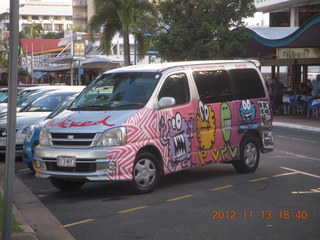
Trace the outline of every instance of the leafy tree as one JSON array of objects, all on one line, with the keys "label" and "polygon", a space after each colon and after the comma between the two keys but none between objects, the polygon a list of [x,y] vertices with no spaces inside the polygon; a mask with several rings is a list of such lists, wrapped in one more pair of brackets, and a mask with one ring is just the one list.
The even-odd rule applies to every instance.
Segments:
[{"label": "leafy tree", "polygon": [[244,51],[243,41],[248,37],[244,29],[239,28],[236,32],[231,30],[243,25],[242,19],[253,15],[255,8],[252,0],[166,0],[158,3],[157,7],[159,11],[159,20],[158,33],[154,40],[155,47],[159,52],[162,58],[169,61],[182,60],[214,59],[223,58],[234,58],[241,55]]},{"label": "leafy tree", "polygon": [[4,40],[0,42],[0,68],[8,68],[9,64],[8,58],[9,52],[9,48],[8,44],[6,40]]},{"label": "leafy tree", "polygon": [[42,37],[44,34],[44,30],[41,24],[39,22],[38,24],[34,22],[32,22],[32,23],[24,28],[24,33],[25,31],[26,36],[28,36],[28,38],[42,38]]},{"label": "leafy tree", "polygon": [[[101,47],[104,53],[107,54],[110,52],[111,46],[111,42],[116,33],[120,33],[123,38],[124,54],[124,65],[130,65],[130,53],[129,34],[139,30],[138,23],[138,19],[141,19],[143,15],[148,15],[148,13],[153,13],[153,5],[147,0],[94,0],[95,6],[95,15],[90,19],[89,26],[91,33],[98,32],[101,30],[102,34],[100,41]],[[142,41],[138,41],[138,46]],[[138,47],[138,50],[144,48]]]},{"label": "leafy tree", "polygon": [[53,32],[49,32],[45,34],[44,34],[43,38],[46,39],[59,39],[64,37],[64,32],[57,32],[59,33]]}]

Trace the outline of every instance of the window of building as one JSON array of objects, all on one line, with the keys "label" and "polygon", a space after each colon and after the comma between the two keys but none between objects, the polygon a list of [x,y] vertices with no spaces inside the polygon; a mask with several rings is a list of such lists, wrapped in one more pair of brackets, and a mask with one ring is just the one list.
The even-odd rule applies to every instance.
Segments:
[{"label": "window of building", "polygon": [[187,76],[183,73],[177,73],[179,74],[174,74],[167,77],[160,91],[158,98],[159,100],[163,97],[173,97],[175,100],[177,105],[188,103],[190,100],[190,94]]},{"label": "window of building", "polygon": [[39,16],[31,16],[31,19],[34,20],[39,20]]},{"label": "window of building", "polygon": [[64,30],[63,28],[63,24],[54,24],[54,31],[56,31],[60,32]]},{"label": "window of building", "polygon": [[61,20],[61,16],[54,16],[54,20]]},{"label": "window of building", "polygon": [[52,31],[53,29],[52,28],[52,24],[43,24],[44,31]]},{"label": "window of building", "polygon": [[201,101],[204,103],[209,103],[224,102],[233,100],[233,89],[232,84],[229,80],[227,71],[223,70],[219,70],[215,71],[205,71],[193,72],[193,75]]},{"label": "window of building", "polygon": [[25,15],[23,15],[20,17],[24,20],[28,20],[29,17]]},{"label": "window of building", "polygon": [[72,20],[72,16],[65,16],[65,20]]},{"label": "window of building", "polygon": [[42,19],[45,20],[49,20],[49,16],[43,16]]}]

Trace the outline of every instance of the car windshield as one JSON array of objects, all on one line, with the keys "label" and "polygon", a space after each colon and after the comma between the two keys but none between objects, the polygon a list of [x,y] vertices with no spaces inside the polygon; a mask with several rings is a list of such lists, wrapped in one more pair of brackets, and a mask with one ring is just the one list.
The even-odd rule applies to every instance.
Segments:
[{"label": "car windshield", "polygon": [[29,104],[22,109],[21,108],[21,112],[32,112],[49,111],[49,112],[53,111],[56,106],[61,104],[67,97],[71,95],[71,93],[67,92],[66,93],[52,94],[46,95],[40,98]]},{"label": "car windshield", "polygon": [[18,107],[22,107],[21,108],[26,106],[33,101],[38,98],[44,95],[45,91],[35,91],[31,92],[26,92],[22,95],[24,96],[18,96],[17,105]]},{"label": "car windshield", "polygon": [[75,98],[77,96],[73,96],[69,97],[62,103],[55,108],[54,109],[47,117],[47,119],[51,119],[58,115],[60,113],[64,110],[69,106],[70,106],[70,105]]},{"label": "car windshield", "polygon": [[5,102],[7,100],[8,96],[8,91],[7,90],[4,90],[0,91],[0,103]]},{"label": "car windshield", "polygon": [[93,111],[104,110],[119,110],[138,109],[143,107],[148,101],[160,78],[160,73],[129,72],[124,73],[118,73],[106,74],[101,76],[90,84],[72,104],[69,109],[74,111],[81,110]]}]

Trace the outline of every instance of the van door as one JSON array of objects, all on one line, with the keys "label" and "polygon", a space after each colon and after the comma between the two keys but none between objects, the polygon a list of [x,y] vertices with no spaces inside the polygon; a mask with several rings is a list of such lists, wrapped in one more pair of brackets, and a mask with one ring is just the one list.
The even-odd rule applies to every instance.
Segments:
[{"label": "van door", "polygon": [[193,164],[193,156],[195,152],[195,148],[193,143],[195,128],[196,101],[191,101],[190,86],[186,72],[172,73],[165,79],[158,95],[158,101],[165,97],[173,98],[175,101],[174,105],[160,110],[160,121],[159,123],[160,139],[161,144],[164,148],[163,154],[164,168],[166,173],[178,171],[191,168]]},{"label": "van door", "polygon": [[197,133],[197,137],[199,142],[198,151],[199,160],[201,165],[208,164],[215,162],[226,161],[234,159],[238,153],[238,138],[237,129],[234,128],[235,117],[233,113],[236,107],[232,101],[234,96],[232,83],[229,78],[226,70],[222,69],[220,70],[203,70],[193,71],[193,75],[199,96],[199,105],[196,119]]}]

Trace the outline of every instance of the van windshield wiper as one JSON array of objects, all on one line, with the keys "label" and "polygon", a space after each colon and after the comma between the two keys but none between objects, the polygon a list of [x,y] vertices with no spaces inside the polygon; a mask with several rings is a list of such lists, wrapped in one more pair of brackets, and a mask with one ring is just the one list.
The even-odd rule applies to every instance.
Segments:
[{"label": "van windshield wiper", "polygon": [[118,108],[129,107],[133,107],[140,108],[145,105],[142,103],[130,103],[128,104],[122,104],[112,107],[114,108]]},{"label": "van windshield wiper", "polygon": [[91,111],[100,110],[110,110],[110,107],[106,106],[83,106],[79,107],[71,108],[68,110],[74,111],[87,110]]}]

